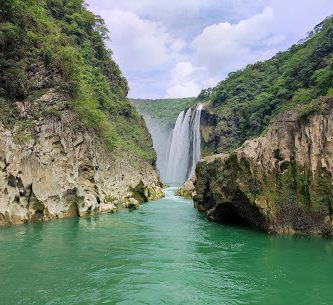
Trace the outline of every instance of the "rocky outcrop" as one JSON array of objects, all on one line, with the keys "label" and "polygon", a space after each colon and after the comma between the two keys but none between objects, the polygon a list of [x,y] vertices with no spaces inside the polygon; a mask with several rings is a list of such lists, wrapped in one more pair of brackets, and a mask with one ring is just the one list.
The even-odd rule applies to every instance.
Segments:
[{"label": "rocky outcrop", "polygon": [[139,201],[134,198],[129,198],[128,200],[123,203],[123,205],[125,208],[132,209],[138,209],[140,208],[140,204]]},{"label": "rocky outcrop", "polygon": [[[129,206],[138,206],[139,202],[152,200],[163,196],[160,181],[154,167],[150,164],[124,150],[111,153],[93,132],[75,126],[75,116],[70,110],[65,108],[61,109],[61,103],[57,102],[55,111],[51,106],[56,97],[49,93],[34,103],[23,102],[17,103],[18,119],[14,127],[10,130],[0,125],[0,224],[16,224],[36,220],[47,220],[72,216],[83,216],[98,213],[112,212],[125,203],[129,203]],[[45,112],[36,118],[33,114],[41,111],[33,107],[37,105],[43,105]]]},{"label": "rocky outcrop", "polygon": [[176,190],[175,194],[176,196],[180,196],[189,199],[193,199],[196,194],[195,185],[194,187],[195,180],[195,176],[189,180],[185,181],[183,185],[179,188]]},{"label": "rocky outcrop", "polygon": [[332,183],[333,167],[333,100],[329,98],[323,98],[317,109],[295,109],[279,115],[270,127],[266,136],[247,141],[238,149],[230,155],[221,154],[203,158],[198,164],[196,171],[196,188],[195,205],[208,216],[210,220],[228,223],[242,223],[256,227],[269,232],[288,233],[309,233],[331,235],[333,223],[332,219],[333,193]]}]

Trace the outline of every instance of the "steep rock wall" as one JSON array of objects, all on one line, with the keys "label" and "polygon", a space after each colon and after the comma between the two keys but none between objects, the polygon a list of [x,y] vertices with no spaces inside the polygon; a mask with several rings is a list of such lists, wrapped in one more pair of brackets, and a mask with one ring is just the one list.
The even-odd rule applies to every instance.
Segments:
[{"label": "steep rock wall", "polygon": [[106,149],[95,134],[90,131],[75,126],[75,115],[68,109],[58,109],[59,115],[44,115],[34,119],[33,114],[41,109],[33,108],[37,105],[44,105],[45,109],[50,109],[54,97],[46,95],[34,103],[17,103],[18,112],[18,122],[11,131],[0,125],[0,224],[16,224],[34,220],[46,220],[71,216],[83,216],[100,212],[111,212],[116,210],[119,205],[129,206],[128,202],[134,198],[139,201],[149,201],[163,196],[160,180],[154,167],[150,164],[124,150],[112,153]]},{"label": "steep rock wall", "polygon": [[230,155],[221,154],[204,158],[198,164],[196,171],[196,192],[195,203],[198,209],[206,213],[209,219],[220,222],[243,223],[271,232],[290,233],[294,232],[332,234],[333,192],[332,182],[333,168],[333,99],[323,97],[321,102],[322,110],[318,113],[303,114],[298,108],[281,114],[270,127],[266,136],[247,141],[238,149]]}]

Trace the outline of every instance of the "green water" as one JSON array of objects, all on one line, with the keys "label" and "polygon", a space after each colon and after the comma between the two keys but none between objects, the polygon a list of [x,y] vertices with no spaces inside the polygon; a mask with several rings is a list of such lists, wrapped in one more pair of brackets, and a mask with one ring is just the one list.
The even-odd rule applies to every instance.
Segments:
[{"label": "green water", "polygon": [[333,241],[317,238],[272,236],[242,228],[224,226],[209,222],[192,207],[193,202],[172,196],[173,189],[168,189],[168,198],[144,205],[138,211],[118,213],[78,219],[69,219],[43,223],[36,223],[0,229],[0,304],[120,304],[124,305],[145,304],[201,304],[300,304],[304,305],[333,304]]}]

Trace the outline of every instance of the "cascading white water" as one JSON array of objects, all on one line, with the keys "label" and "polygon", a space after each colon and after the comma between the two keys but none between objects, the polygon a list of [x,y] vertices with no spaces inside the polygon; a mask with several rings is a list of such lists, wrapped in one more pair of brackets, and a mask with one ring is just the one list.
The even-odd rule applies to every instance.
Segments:
[{"label": "cascading white water", "polygon": [[202,106],[201,104],[194,109],[191,108],[186,111],[181,112],[178,117],[174,128],[171,132],[169,145],[166,163],[166,168],[165,173],[161,173],[164,181],[171,183],[181,183],[190,178],[194,175],[195,167],[197,162],[200,158],[201,146],[200,123]]},{"label": "cascading white water", "polygon": [[192,161],[191,166],[189,169],[187,178],[191,178],[194,174],[196,165],[201,156],[201,140],[200,127],[201,113],[203,106],[201,103],[196,109],[196,113],[194,117],[193,125],[192,130],[192,139],[193,143],[192,148],[193,146],[192,155]]}]

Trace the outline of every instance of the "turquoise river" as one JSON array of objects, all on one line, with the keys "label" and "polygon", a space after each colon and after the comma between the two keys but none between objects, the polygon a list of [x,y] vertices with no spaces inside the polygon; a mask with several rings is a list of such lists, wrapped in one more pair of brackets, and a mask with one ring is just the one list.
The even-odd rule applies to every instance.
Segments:
[{"label": "turquoise river", "polygon": [[167,197],[149,204],[143,204],[141,209],[132,212],[122,211],[116,213],[83,218],[77,218],[0,228],[0,305],[37,304],[113,304],[125,305],[148,304],[154,305],[165,304],[176,305],[214,304],[218,305],[247,304],[273,305],[278,304],[306,305],[333,304],[333,240],[313,237],[291,237],[269,235],[249,229],[222,225],[210,222],[194,209],[192,201],[173,196],[174,187],[167,190]]}]

